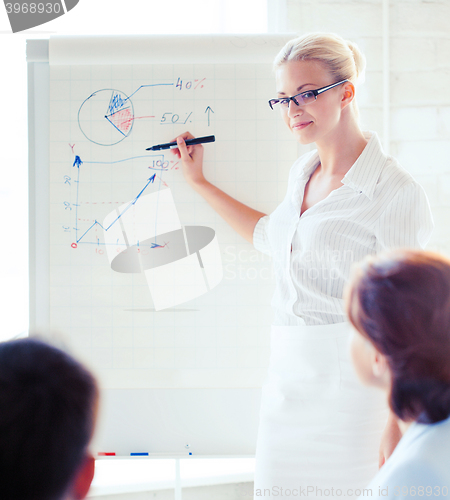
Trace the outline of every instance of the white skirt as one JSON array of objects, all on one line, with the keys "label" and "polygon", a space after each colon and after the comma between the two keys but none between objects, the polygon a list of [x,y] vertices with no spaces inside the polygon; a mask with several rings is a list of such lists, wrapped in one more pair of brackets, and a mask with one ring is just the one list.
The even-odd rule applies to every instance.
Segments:
[{"label": "white skirt", "polygon": [[272,326],[271,337],[271,351],[268,375],[262,390],[261,406],[256,455],[254,498],[288,497],[305,496],[309,498],[358,498],[356,490],[366,487],[378,470],[378,457],[381,434],[387,420],[388,410],[385,393],[379,389],[363,386],[357,378],[351,362],[349,346],[351,335],[351,325],[346,323],[312,326]]}]

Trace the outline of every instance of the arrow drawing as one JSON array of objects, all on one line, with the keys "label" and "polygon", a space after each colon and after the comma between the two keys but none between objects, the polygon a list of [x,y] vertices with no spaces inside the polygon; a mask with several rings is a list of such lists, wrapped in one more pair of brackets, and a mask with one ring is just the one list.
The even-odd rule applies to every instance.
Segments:
[{"label": "arrow drawing", "polygon": [[75,157],[75,159],[73,165],[74,168],[75,166],[79,169],[80,166],[83,162],[77,154]]},{"label": "arrow drawing", "polygon": [[205,111],[205,113],[208,113],[208,126],[210,126],[210,115],[211,111],[213,113],[215,112],[209,107],[211,106],[208,106]]},{"label": "arrow drawing", "polygon": [[130,207],[134,206],[143,193],[150,183],[153,183],[156,177],[156,174],[149,178],[147,183],[144,187],[135,198],[133,201],[128,204],[128,205],[107,228],[103,227],[103,225],[96,220],[94,222],[83,234],[76,242],[78,244],[87,233],[94,227],[98,225],[105,231],[108,231],[127,211]]}]

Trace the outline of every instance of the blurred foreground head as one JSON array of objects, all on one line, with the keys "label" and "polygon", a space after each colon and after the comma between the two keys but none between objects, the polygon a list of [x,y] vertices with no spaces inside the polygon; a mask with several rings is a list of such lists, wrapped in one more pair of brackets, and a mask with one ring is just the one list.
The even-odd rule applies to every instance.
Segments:
[{"label": "blurred foreground head", "polygon": [[[410,250],[396,250],[366,258],[355,267],[346,291],[346,309],[349,320],[362,337],[368,340],[385,361],[390,373],[389,404],[394,413],[401,419],[407,421],[416,420],[422,423],[433,423],[446,419],[450,414],[450,259],[434,252]],[[354,358],[355,366],[358,372],[358,360]],[[365,372],[360,365],[359,374]]]},{"label": "blurred foreground head", "polygon": [[29,338],[0,343],[0,469],[1,499],[6,500],[53,500],[80,499],[86,497],[94,472],[95,462],[88,449],[94,428],[98,397],[98,389],[95,379],[87,369],[66,353],[42,341]]}]

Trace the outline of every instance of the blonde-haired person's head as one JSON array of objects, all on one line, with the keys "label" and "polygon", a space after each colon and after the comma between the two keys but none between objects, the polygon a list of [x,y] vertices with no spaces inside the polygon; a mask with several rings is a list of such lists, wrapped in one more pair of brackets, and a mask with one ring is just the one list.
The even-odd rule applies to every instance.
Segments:
[{"label": "blonde-haired person's head", "polygon": [[[335,82],[343,80],[350,80],[355,86],[363,81],[366,63],[365,57],[355,43],[345,40],[337,34],[316,32],[300,36],[287,42],[277,55],[274,61],[274,68],[275,70],[285,63],[293,61],[315,61],[322,64],[332,77]],[[355,99],[352,104],[356,117],[359,116]]]}]

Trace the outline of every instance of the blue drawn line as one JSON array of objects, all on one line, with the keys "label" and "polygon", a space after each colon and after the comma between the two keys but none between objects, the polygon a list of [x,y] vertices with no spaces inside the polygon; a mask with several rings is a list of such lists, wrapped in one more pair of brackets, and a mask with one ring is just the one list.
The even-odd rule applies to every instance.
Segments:
[{"label": "blue drawn line", "polygon": [[[80,238],[76,240],[76,243],[79,243],[81,240],[94,226],[99,225],[102,229],[106,230],[103,226],[102,224],[95,220],[95,221],[89,228]],[[97,242],[93,243],[96,245],[97,245]]]},{"label": "blue drawn line", "polygon": [[108,107],[108,111],[107,114],[114,114],[114,112],[124,106],[125,101],[122,99],[119,92],[115,93],[113,89]]},{"label": "blue drawn line", "polygon": [[[128,248],[126,244],[124,243],[103,243],[98,240],[98,241],[84,241],[80,242],[84,245],[85,245],[89,244],[97,246],[110,246],[119,247],[124,246],[122,247]],[[149,244],[145,244],[139,243],[139,247],[141,248],[148,247],[151,249],[158,248],[163,248],[163,245],[160,245],[152,242]],[[100,223],[97,224],[100,225]]]},{"label": "blue drawn line", "polygon": [[113,112],[112,114],[105,116],[105,118],[109,118],[107,117],[112,116],[115,114],[117,114],[117,113],[126,109],[130,109],[130,106],[129,106],[125,108],[122,108],[119,110]]},{"label": "blue drawn line", "polygon": [[73,164],[73,168],[75,165],[77,168],[77,179],[75,182],[77,183],[76,206],[76,210],[75,214],[76,220],[75,230],[76,234],[76,238],[77,240],[78,222],[78,215],[77,215],[79,203],[78,205],[78,196],[79,184],[80,166],[83,162],[80,157],[77,154],[76,156]]},{"label": "blue drawn line", "polygon": [[[141,196],[150,183],[154,182],[156,175],[155,173],[151,178],[149,178],[147,183],[141,191],[136,197],[118,216],[110,225],[106,228],[100,223],[96,220],[83,234],[80,238],[76,240],[76,243],[79,243],[82,239],[94,226],[99,225],[104,231],[108,231],[122,216],[131,206],[135,205],[140,196]],[[78,204],[78,198],[77,201]]]},{"label": "blue drawn line", "polygon": [[154,84],[142,85],[126,99],[125,100],[125,101],[129,99],[130,99],[131,95],[132,96],[138,91],[142,88],[146,87],[159,86],[167,86],[174,85],[174,83],[160,83],[158,84]]},{"label": "blue drawn line", "polygon": [[208,113],[207,118],[208,116],[208,126],[210,126],[210,116],[211,112],[214,113],[214,111],[210,108],[212,107],[208,106],[205,111],[205,113]]},{"label": "blue drawn line", "polygon": [[[108,118],[109,117],[105,115],[105,117],[114,127],[117,130],[123,135],[125,136],[123,137],[126,137],[126,133],[125,135],[112,121]],[[114,112],[113,114],[115,114]],[[111,116],[110,114],[109,116]]]},{"label": "blue drawn line", "polygon": [[[148,182],[137,196],[135,199],[129,206],[131,206],[132,203],[134,205],[139,197],[140,197],[149,184],[154,182],[155,178],[156,178],[156,174],[155,174],[150,178],[149,177]],[[126,211],[128,209],[127,207]]]},{"label": "blue drawn line", "polygon": [[156,155],[146,155],[133,157],[127,158],[120,160],[103,162],[99,161],[85,161],[81,163],[92,164],[114,164],[131,160],[141,158],[153,157],[155,156],[164,157],[164,155],[160,154]]}]

